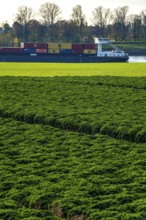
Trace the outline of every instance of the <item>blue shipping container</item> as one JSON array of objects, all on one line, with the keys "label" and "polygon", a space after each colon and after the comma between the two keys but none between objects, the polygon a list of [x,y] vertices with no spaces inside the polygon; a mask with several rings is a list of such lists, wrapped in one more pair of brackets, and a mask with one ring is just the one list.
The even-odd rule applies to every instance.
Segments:
[{"label": "blue shipping container", "polygon": [[71,54],[72,53],[72,49],[60,49],[60,53],[63,54]]},{"label": "blue shipping container", "polygon": [[24,51],[25,54],[36,54],[36,49],[34,48],[25,48]]}]

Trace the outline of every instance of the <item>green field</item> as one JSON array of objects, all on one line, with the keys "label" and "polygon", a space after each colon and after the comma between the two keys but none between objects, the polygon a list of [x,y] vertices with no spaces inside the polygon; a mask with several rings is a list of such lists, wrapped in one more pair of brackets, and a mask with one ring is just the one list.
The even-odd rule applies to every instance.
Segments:
[{"label": "green field", "polygon": [[0,63],[0,166],[0,220],[97,220],[146,220],[146,76],[146,64],[63,64],[27,64]]},{"label": "green field", "polygon": [[68,76],[98,76],[96,75],[107,76],[146,76],[146,63],[101,63],[93,64],[95,63],[85,64],[69,64],[41,63],[0,63],[0,76],[28,76],[39,77]]}]

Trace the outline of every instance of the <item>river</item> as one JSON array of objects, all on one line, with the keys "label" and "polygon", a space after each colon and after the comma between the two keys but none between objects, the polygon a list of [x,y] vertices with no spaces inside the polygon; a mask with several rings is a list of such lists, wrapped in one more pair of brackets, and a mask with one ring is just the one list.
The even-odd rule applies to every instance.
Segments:
[{"label": "river", "polygon": [[129,62],[132,63],[146,62],[146,56],[129,56]]}]

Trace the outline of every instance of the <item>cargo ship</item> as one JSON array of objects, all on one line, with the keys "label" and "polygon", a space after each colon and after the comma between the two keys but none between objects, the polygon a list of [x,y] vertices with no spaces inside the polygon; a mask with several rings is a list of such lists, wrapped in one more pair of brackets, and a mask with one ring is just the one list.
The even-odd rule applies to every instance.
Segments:
[{"label": "cargo ship", "polygon": [[[128,61],[129,57],[128,54],[121,50],[117,47],[109,40],[105,38],[95,38],[95,42],[93,43],[52,43],[30,42],[21,42],[20,47],[1,47],[0,50],[0,62],[42,62],[73,63],[87,63],[110,62],[124,62]],[[107,48],[112,48],[109,50],[103,50],[103,46],[104,46],[108,44]]]}]

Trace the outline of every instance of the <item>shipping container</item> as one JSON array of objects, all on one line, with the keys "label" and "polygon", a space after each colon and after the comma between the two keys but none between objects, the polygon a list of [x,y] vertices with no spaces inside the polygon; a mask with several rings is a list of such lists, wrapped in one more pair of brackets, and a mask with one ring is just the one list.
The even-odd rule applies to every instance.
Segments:
[{"label": "shipping container", "polygon": [[84,49],[95,49],[95,44],[91,43],[88,43],[84,44]]},{"label": "shipping container", "polygon": [[72,49],[75,50],[80,50],[84,49],[83,44],[72,44]]},{"label": "shipping container", "polygon": [[60,48],[59,45],[61,44],[57,43],[48,43],[48,49],[59,49]]},{"label": "shipping container", "polygon": [[75,54],[83,54],[83,49],[76,49],[72,50],[72,53]]},{"label": "shipping container", "polygon": [[48,49],[48,44],[46,43],[37,43],[33,45],[36,47],[34,48],[41,49]]},{"label": "shipping container", "polygon": [[37,47],[36,52],[38,54],[44,54],[48,53],[48,49],[38,49]]},{"label": "shipping container", "polygon": [[48,51],[48,53],[53,54],[59,54],[60,53],[60,49],[55,49],[49,48]]},{"label": "shipping container", "polygon": [[24,54],[36,54],[36,49],[34,48],[24,48]]},{"label": "shipping container", "polygon": [[63,54],[72,54],[72,49],[60,49],[60,53]]},{"label": "shipping container", "polygon": [[15,53],[19,54],[23,53],[23,49],[22,48],[12,47],[2,47],[4,48],[0,48],[0,53]]},{"label": "shipping container", "polygon": [[94,49],[84,49],[83,53],[86,54],[96,54],[98,52]]},{"label": "shipping container", "polygon": [[72,44],[70,43],[61,43],[60,45],[59,43],[59,48],[62,49],[72,49]]},{"label": "shipping container", "polygon": [[29,49],[27,48],[33,49],[31,48],[43,49],[47,49],[48,48],[48,44],[47,43],[33,42],[21,42],[21,48],[26,48]]}]

